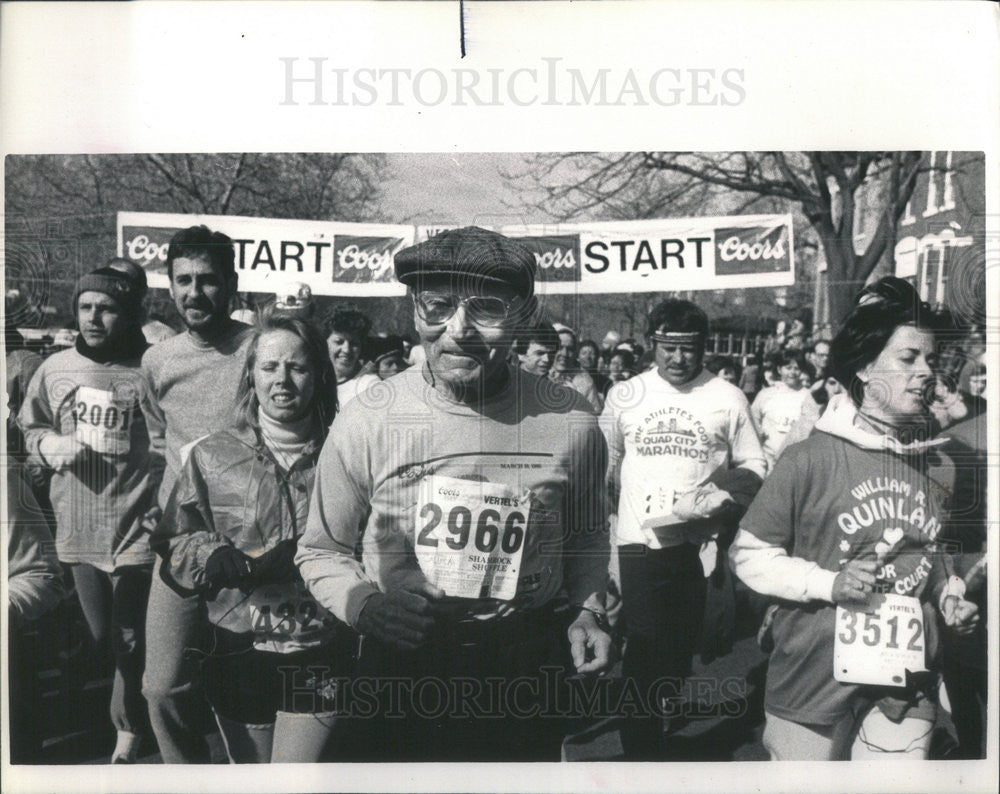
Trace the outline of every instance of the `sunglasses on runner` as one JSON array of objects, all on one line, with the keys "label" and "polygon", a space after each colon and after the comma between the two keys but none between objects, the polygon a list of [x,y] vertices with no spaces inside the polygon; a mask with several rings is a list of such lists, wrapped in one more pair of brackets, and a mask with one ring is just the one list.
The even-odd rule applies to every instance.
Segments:
[{"label": "sunglasses on runner", "polygon": [[474,323],[485,326],[499,326],[515,313],[517,305],[496,297],[484,296],[471,296],[462,298],[454,293],[423,291],[416,294],[415,300],[416,311],[422,320],[430,324],[441,324],[447,322],[457,311],[460,305],[464,305],[469,319]]}]

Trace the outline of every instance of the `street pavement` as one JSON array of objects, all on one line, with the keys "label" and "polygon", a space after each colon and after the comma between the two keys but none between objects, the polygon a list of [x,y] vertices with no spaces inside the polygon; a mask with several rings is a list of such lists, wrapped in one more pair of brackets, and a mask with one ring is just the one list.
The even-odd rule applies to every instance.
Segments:
[{"label": "street pavement", "polygon": [[[665,751],[669,759],[693,761],[760,761],[769,758],[761,742],[764,718],[762,709],[767,657],[757,646],[753,621],[746,620],[736,626],[736,637],[730,651],[708,662],[696,656],[692,674],[684,690],[686,697],[675,704],[676,717],[667,725]],[[101,674],[86,681],[78,692],[50,692],[44,699],[45,729],[38,764],[108,764],[114,743],[114,731],[107,717],[111,683],[108,669]],[[563,743],[562,760],[574,762],[624,760],[616,719],[606,718],[579,723]],[[932,758],[946,758],[954,746],[954,731],[948,715],[942,709],[932,745]],[[138,763],[157,764],[162,762],[153,740],[145,740]],[[217,731],[209,735],[214,763],[226,763],[225,749]],[[612,679],[620,675],[620,663],[611,673]]]}]

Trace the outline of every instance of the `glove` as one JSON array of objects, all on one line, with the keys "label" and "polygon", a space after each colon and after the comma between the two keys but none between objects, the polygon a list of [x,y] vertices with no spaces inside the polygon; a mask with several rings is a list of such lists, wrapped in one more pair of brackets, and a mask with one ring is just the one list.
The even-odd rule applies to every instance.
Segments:
[{"label": "glove", "polygon": [[205,575],[208,582],[214,589],[235,588],[249,582],[254,572],[253,560],[233,546],[227,545],[218,549],[211,554],[205,564]]},{"label": "glove", "polygon": [[287,581],[298,577],[298,570],[294,563],[294,559],[297,549],[297,539],[287,539],[280,542],[266,552],[255,559],[256,581],[260,583],[271,583]]},{"label": "glove", "polygon": [[83,449],[83,446],[75,436],[68,434],[64,435],[53,433],[43,437],[39,444],[39,451],[46,464],[56,471],[61,471],[70,467]]}]

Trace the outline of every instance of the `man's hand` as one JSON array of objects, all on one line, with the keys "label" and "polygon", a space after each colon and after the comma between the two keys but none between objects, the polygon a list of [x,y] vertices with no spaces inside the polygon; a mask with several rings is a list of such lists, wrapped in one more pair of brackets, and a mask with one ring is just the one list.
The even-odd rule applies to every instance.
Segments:
[{"label": "man's hand", "polygon": [[422,646],[435,622],[436,607],[432,600],[444,596],[443,592],[427,583],[420,593],[402,590],[373,594],[366,602],[358,618],[356,629],[360,634],[372,636],[383,643],[404,650],[412,650]]},{"label": "man's hand", "polygon": [[721,513],[731,504],[736,504],[727,491],[720,489],[712,482],[707,484],[681,495],[674,504],[672,512],[676,516],[684,520],[691,520],[711,518]]},{"label": "man's hand", "polygon": [[43,437],[39,444],[39,452],[47,465],[56,471],[62,471],[72,466],[78,456],[84,451],[85,447],[74,435],[70,434],[65,435],[53,433]]},{"label": "man's hand", "polygon": [[253,566],[250,558],[234,546],[227,545],[221,547],[212,553],[208,558],[205,565],[205,576],[211,587],[222,589],[237,588],[249,583],[253,573]]},{"label": "man's hand", "polygon": [[866,603],[869,596],[874,590],[876,564],[875,560],[850,560],[841,570],[834,580],[832,591],[832,599],[834,604],[841,605],[857,605]]},{"label": "man's hand", "polygon": [[954,595],[949,595],[944,598],[942,605],[942,613],[945,625],[959,635],[967,635],[973,632],[979,623],[978,606],[974,603]]},{"label": "man's hand", "polygon": [[593,613],[584,609],[568,629],[568,636],[573,662],[578,673],[604,672],[612,665],[611,651],[612,641],[610,635],[599,626]]}]

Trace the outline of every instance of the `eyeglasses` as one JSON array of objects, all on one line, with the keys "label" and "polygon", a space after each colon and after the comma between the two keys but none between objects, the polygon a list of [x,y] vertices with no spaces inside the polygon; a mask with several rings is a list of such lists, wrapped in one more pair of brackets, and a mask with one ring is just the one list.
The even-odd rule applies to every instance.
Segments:
[{"label": "eyeglasses", "polygon": [[415,295],[415,305],[418,314],[423,321],[432,324],[441,324],[447,322],[456,312],[460,306],[464,305],[469,319],[474,323],[485,326],[499,326],[515,313],[516,305],[496,297],[482,296],[471,296],[463,298],[453,293],[440,293],[423,291]]}]

